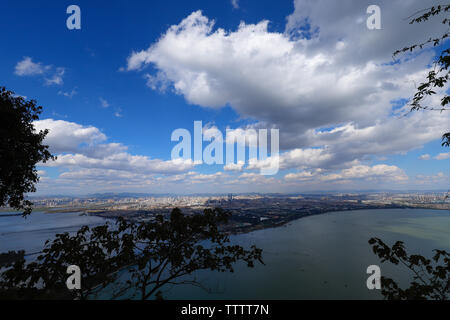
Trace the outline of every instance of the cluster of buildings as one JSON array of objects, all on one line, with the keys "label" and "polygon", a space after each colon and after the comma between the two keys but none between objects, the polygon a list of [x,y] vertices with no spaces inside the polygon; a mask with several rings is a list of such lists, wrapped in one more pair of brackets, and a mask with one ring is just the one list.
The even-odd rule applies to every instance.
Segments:
[{"label": "cluster of buildings", "polygon": [[219,207],[230,212],[231,216],[229,223],[224,229],[231,232],[241,232],[280,225],[300,217],[334,211],[342,211],[364,209],[396,208],[415,207],[438,209],[450,209],[450,199],[445,192],[403,193],[376,192],[372,193],[340,193],[288,195],[280,194],[241,194],[177,196],[173,195],[159,196],[152,195],[108,194],[83,197],[45,197],[32,199],[36,209],[61,212],[72,211],[109,218],[115,218],[120,216],[139,221],[145,221],[152,220],[157,214],[168,215],[174,207],[178,207],[186,214],[201,213],[204,209]]}]

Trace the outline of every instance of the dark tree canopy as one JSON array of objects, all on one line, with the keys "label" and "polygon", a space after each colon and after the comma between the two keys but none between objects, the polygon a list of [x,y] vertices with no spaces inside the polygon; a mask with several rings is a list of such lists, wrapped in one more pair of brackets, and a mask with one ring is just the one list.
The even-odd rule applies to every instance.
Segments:
[{"label": "dark tree canopy", "polygon": [[8,205],[13,208],[20,210],[24,210],[24,215],[31,213],[32,205],[30,201],[25,199],[25,194],[31,192],[35,192],[35,184],[39,179],[36,168],[36,164],[40,162],[45,162],[54,158],[48,150],[48,146],[42,144],[48,130],[36,132],[32,122],[38,119],[42,110],[42,106],[36,106],[36,101],[33,100],[27,101],[22,97],[15,96],[13,92],[7,91],[4,87],[0,87],[0,206]]},{"label": "dark tree canopy", "polygon": [[[445,88],[449,80],[450,50],[448,47],[442,50],[434,63],[434,69],[429,72],[425,82],[420,84],[411,102],[411,111],[422,110],[449,111],[450,97],[446,92],[441,99],[440,106],[431,106],[424,104],[425,99],[429,96],[436,94],[436,88]],[[450,26],[450,18],[447,13],[450,13],[450,4],[445,5],[439,5],[426,9],[420,11],[411,17],[410,24],[421,23],[438,16],[444,16],[441,22],[446,26]],[[405,52],[411,52],[415,50],[422,49],[426,46],[431,45],[435,47],[442,45],[450,37],[449,28],[445,33],[438,37],[432,37],[421,43],[409,46],[394,52],[394,57],[399,54]],[[442,146],[450,147],[450,132],[443,133],[442,142]]]},{"label": "dark tree canopy", "polygon": [[391,248],[379,238],[370,238],[369,243],[372,247],[373,251],[381,260],[381,262],[389,262],[398,265],[402,265],[411,271],[413,276],[413,280],[408,288],[402,289],[397,282],[390,278],[381,276],[381,293],[386,299],[393,300],[447,300],[450,296],[450,254],[443,250],[435,250],[432,259],[429,259],[417,254],[408,254],[402,241],[397,241]]},{"label": "dark tree canopy", "polygon": [[[48,241],[42,253],[35,261],[27,263],[23,255],[6,266],[6,270],[0,276],[0,298],[21,299],[57,298],[80,299],[93,298],[98,292],[109,298],[131,297],[141,299],[162,298],[161,289],[168,285],[183,284],[202,286],[193,276],[196,270],[228,271],[233,272],[233,265],[240,261],[246,263],[248,267],[253,267],[256,260],[262,263],[261,250],[253,246],[249,249],[229,244],[229,237],[219,230],[221,224],[227,221],[229,214],[219,209],[205,209],[203,214],[183,215],[179,209],[174,209],[168,219],[158,216],[151,222],[132,223],[120,218],[114,226],[108,224],[92,228],[83,227],[75,235],[58,234],[52,242]],[[81,271],[81,290],[69,291],[66,286],[67,270],[68,265],[78,265]]]}]

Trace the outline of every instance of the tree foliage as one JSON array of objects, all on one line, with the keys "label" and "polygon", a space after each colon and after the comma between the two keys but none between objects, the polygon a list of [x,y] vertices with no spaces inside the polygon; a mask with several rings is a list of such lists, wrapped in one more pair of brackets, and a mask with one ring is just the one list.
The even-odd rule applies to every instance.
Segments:
[{"label": "tree foliage", "polygon": [[401,264],[413,272],[413,280],[408,288],[404,289],[400,288],[399,284],[392,279],[381,276],[382,294],[386,299],[393,300],[422,300],[426,299],[439,300],[445,300],[449,298],[450,294],[450,254],[443,250],[435,250],[432,259],[429,259],[417,254],[408,254],[402,241],[397,241],[391,248],[378,238],[370,238],[369,243],[372,247],[373,251],[381,260],[381,262],[389,262],[397,265]]},{"label": "tree foliage", "polygon": [[[114,273],[126,262],[126,246],[120,238],[119,231],[110,229],[110,225],[106,224],[92,228],[85,226],[81,228],[72,236],[68,233],[58,234],[52,242],[46,241],[44,249],[34,262],[27,263],[23,256],[6,265],[6,269],[0,277],[0,297],[18,299],[69,299],[74,298],[83,299],[99,290],[115,280],[118,275]],[[77,291],[68,291],[65,282],[68,276],[66,272],[68,266],[74,264],[79,266],[82,272],[82,280],[83,290]]]},{"label": "tree foliage", "polygon": [[35,184],[39,179],[36,168],[36,164],[40,162],[45,162],[54,158],[48,150],[48,146],[44,145],[43,141],[48,132],[47,130],[36,132],[32,122],[38,119],[42,110],[42,106],[36,106],[36,101],[33,100],[27,101],[22,97],[15,96],[13,92],[7,91],[4,87],[0,87],[0,206],[8,205],[19,210],[24,210],[24,215],[30,214],[32,210],[32,203],[24,198],[25,194],[31,192],[35,192]]},{"label": "tree foliage", "polygon": [[[158,292],[166,284],[190,284],[200,286],[202,285],[194,280],[177,280],[196,271],[205,269],[222,272],[228,271],[233,272],[233,265],[239,261],[244,261],[248,267],[254,267],[255,260],[262,263],[261,254],[262,250],[252,246],[250,250],[246,250],[242,247],[237,245],[229,245],[229,239],[227,235],[219,231],[218,226],[227,222],[229,214],[219,209],[206,209],[203,215],[184,216],[179,209],[173,209],[169,221],[164,221],[160,215],[155,223],[132,225],[131,234],[135,241],[141,245],[136,248],[139,253],[136,258],[137,263],[130,270],[141,299],[147,299]],[[207,239],[208,244],[201,244]]]},{"label": "tree foliage", "polygon": [[[444,48],[440,53],[438,57],[435,61],[433,70],[429,71],[426,81],[420,84],[411,102],[411,111],[421,110],[448,111],[450,110],[448,106],[450,102],[450,98],[446,91],[441,100],[440,106],[431,106],[424,104],[425,98],[436,94],[436,89],[445,87],[449,79],[450,48]],[[410,24],[425,22],[434,17],[445,15],[441,23],[450,27],[450,19],[447,14],[450,12],[450,4],[445,5],[439,5],[426,9],[420,11],[411,17]],[[444,34],[438,37],[431,37],[427,40],[421,43],[409,46],[394,52],[394,57],[403,52],[411,52],[418,49],[422,49],[427,46],[431,45],[435,47],[443,44],[449,36],[449,29]],[[450,147],[450,132],[443,133],[442,142],[442,146]]]},{"label": "tree foliage", "polygon": [[[263,263],[261,258],[262,250],[252,246],[249,250],[237,245],[231,245],[228,236],[219,230],[220,225],[228,220],[229,214],[219,209],[205,209],[203,214],[184,216],[179,209],[174,209],[168,219],[159,216],[152,222],[133,223],[120,218],[115,225],[106,224],[92,228],[84,227],[72,236],[67,233],[57,235],[52,242],[47,242],[42,254],[35,261],[27,263],[24,258],[9,264],[0,279],[0,295],[10,298],[67,298],[85,299],[107,290],[110,298],[119,298],[131,292],[133,298],[145,299],[162,297],[161,289],[169,284],[188,284],[202,286],[194,279],[189,278],[197,270],[209,270],[222,272],[229,271],[233,272],[233,265],[239,261],[245,262],[248,267],[253,267],[256,261]],[[82,275],[81,290],[68,291],[65,282],[68,276],[65,271],[69,265],[76,265],[80,267]]]}]

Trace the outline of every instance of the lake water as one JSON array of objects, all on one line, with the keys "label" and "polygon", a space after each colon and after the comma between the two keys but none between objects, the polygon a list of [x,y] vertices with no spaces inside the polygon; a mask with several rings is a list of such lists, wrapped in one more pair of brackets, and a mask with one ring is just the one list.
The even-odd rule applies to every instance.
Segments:
[{"label": "lake water", "polygon": [[[387,264],[380,264],[368,243],[369,238],[378,237],[390,245],[399,239],[405,242],[408,252],[432,256],[432,249],[444,249],[450,252],[450,210],[400,209],[383,209],[336,212],[307,217],[292,222],[285,226],[232,236],[232,242],[248,247],[253,244],[263,249],[263,256],[266,266],[258,265],[253,269],[239,264],[233,273],[198,272],[195,276],[210,292],[191,286],[175,286],[167,288],[163,293],[164,297],[170,299],[380,299],[382,295],[376,290],[368,290],[366,286],[367,275],[366,270],[369,265],[380,265],[382,274],[407,283],[411,278],[410,272],[404,268]],[[39,251],[46,239],[65,231],[74,232],[83,224],[93,225],[105,222],[102,218],[81,216],[77,213],[57,213],[47,214],[35,212],[25,220],[20,217],[0,217],[0,252],[11,250],[25,249],[29,252]]]},{"label": "lake water", "polygon": [[174,286],[163,294],[168,299],[353,299],[378,299],[382,298],[378,290],[368,290],[366,284],[367,277],[366,270],[369,265],[379,265],[383,275],[399,280],[403,284],[408,284],[412,274],[405,268],[380,263],[378,258],[374,255],[368,242],[371,237],[380,237],[385,243],[392,244],[399,240],[404,241],[409,253],[419,253],[431,257],[433,248],[450,250],[450,211],[445,211],[414,209],[393,209],[391,210],[367,210],[336,212],[303,218],[282,227],[257,231],[232,237],[232,242],[247,246],[253,244],[263,249],[264,266],[260,265],[252,269],[242,265],[238,266],[235,273],[222,273],[202,272],[197,274],[197,279],[213,291],[209,293],[199,288],[184,286]]},{"label": "lake water", "polygon": [[6,252],[10,250],[20,250],[24,249],[27,253],[40,252],[43,247],[46,240],[54,237],[57,233],[74,232],[84,225],[96,225],[105,223],[105,219],[99,217],[85,216],[81,216],[80,213],[52,213],[34,212],[25,218],[21,216],[1,216],[5,214],[11,214],[11,212],[0,212],[0,252]]}]

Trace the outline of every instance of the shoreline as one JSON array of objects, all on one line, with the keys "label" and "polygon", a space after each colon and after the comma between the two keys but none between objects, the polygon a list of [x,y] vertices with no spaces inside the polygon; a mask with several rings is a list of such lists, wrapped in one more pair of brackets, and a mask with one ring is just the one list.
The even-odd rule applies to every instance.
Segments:
[{"label": "shoreline", "polygon": [[[244,234],[260,230],[282,227],[287,225],[289,223],[306,217],[320,215],[329,213],[350,211],[367,210],[398,209],[424,209],[441,211],[450,210],[450,208],[432,208],[425,206],[423,207],[399,205],[393,204],[395,205],[386,205],[382,206],[378,205],[360,206],[352,208],[341,208],[320,210],[311,212],[297,213],[293,213],[287,214],[275,220],[268,219],[256,222],[256,223],[245,225],[236,225],[236,221],[233,218],[233,212],[228,225],[222,226],[222,231],[229,235],[233,235]],[[108,215],[108,210],[102,211],[100,215],[94,212],[86,212],[87,216],[100,217],[110,220],[115,220],[119,217],[124,217],[127,215],[118,215],[114,214],[113,216]],[[144,221],[147,219],[135,219],[131,218],[131,220],[135,220],[137,222]],[[183,212],[184,208],[180,208]]]}]

